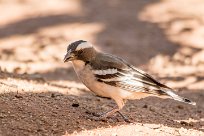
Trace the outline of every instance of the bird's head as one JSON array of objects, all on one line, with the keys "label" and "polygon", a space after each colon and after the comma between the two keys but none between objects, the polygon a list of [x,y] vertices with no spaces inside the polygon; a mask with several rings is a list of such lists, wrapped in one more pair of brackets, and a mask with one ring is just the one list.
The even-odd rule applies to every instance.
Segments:
[{"label": "bird's head", "polygon": [[94,58],[95,52],[96,52],[91,43],[87,42],[88,41],[78,40],[80,41],[76,41],[69,44],[67,48],[67,52],[64,58],[64,62],[66,62],[76,60],[80,60],[85,62],[89,61]]}]

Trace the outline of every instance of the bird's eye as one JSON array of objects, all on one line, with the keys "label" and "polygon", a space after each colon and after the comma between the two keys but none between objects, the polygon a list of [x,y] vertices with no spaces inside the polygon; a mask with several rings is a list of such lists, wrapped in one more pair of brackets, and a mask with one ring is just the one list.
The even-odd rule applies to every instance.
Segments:
[{"label": "bird's eye", "polygon": [[83,53],[83,50],[79,50],[78,53],[79,54]]}]

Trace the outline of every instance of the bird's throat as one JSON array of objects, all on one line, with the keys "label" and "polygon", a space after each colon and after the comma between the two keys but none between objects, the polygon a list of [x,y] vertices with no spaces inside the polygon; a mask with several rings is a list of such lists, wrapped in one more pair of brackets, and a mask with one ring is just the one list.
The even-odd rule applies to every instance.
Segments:
[{"label": "bird's throat", "polygon": [[84,69],[85,65],[85,62],[81,60],[73,60],[72,63],[75,71],[78,72],[79,72]]}]

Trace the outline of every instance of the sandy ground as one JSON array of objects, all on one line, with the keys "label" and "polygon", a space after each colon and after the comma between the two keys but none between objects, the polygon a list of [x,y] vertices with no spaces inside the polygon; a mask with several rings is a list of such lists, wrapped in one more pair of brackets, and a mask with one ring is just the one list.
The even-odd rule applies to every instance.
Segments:
[{"label": "sandy ground", "polygon": [[[125,1],[113,0],[109,1],[83,0],[44,0],[43,2],[39,0],[0,0],[0,72],[0,135],[4,136],[43,135],[85,135],[119,136],[128,135],[132,136],[141,135],[183,135],[194,135],[199,136],[204,135],[204,42],[204,2],[201,0],[169,0],[162,1],[154,0],[133,0]],[[129,101],[121,112],[132,120],[133,123],[127,123],[117,114],[103,121],[94,121],[86,118],[92,114],[108,110],[115,106],[114,101],[96,96],[80,83],[73,70],[71,64],[64,64],[62,60],[65,54],[68,42],[81,39],[91,41],[98,49],[120,56],[132,64],[152,74],[155,78],[172,87],[181,95],[193,100],[197,102],[197,106],[193,106],[167,99],[162,99],[154,97],[145,98],[140,100]]]}]

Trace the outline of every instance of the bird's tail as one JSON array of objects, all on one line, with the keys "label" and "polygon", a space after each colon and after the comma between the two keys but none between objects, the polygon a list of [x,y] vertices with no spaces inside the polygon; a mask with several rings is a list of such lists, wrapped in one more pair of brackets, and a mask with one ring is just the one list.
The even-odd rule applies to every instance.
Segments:
[{"label": "bird's tail", "polygon": [[166,88],[161,88],[162,92],[163,91],[169,96],[175,100],[189,104],[194,105],[196,105],[196,102],[194,102],[186,98],[180,96],[175,93],[171,90]]}]

